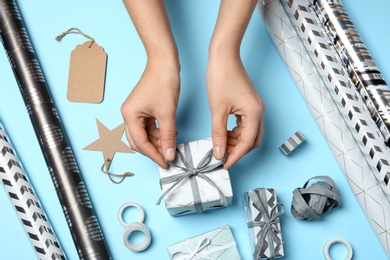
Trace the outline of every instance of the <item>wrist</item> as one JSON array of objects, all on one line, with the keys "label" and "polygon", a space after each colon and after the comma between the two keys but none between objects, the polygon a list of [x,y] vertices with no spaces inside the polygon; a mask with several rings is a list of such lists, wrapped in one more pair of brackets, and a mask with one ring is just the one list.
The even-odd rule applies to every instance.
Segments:
[{"label": "wrist", "polygon": [[180,73],[180,68],[181,68],[179,60],[177,56],[159,55],[155,55],[153,56],[148,56],[148,58],[146,68],[154,70],[155,69],[167,71],[171,71],[176,73]]},{"label": "wrist", "polygon": [[240,44],[238,43],[226,40],[226,41],[218,39],[213,39],[210,44],[209,49],[209,62],[215,60],[220,60],[231,61],[236,62],[241,60],[240,55]]},{"label": "wrist", "polygon": [[179,56],[177,48],[175,44],[173,43],[169,43],[171,44],[162,44],[156,45],[152,48],[149,46],[145,46],[146,51],[147,55],[147,66],[158,67],[165,67],[178,71],[180,71],[180,67]]}]

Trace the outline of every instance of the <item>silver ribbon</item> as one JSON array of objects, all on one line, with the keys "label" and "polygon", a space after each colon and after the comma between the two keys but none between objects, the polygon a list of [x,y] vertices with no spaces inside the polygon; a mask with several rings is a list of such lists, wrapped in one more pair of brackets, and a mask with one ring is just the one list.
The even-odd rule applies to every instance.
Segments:
[{"label": "silver ribbon", "polygon": [[[259,226],[261,230],[257,233],[257,240],[254,251],[253,256],[255,260],[261,258],[260,254],[261,254],[265,240],[267,239],[269,246],[270,254],[266,259],[274,259],[276,256],[274,245],[274,243],[281,244],[282,242],[278,235],[281,232],[277,225],[280,222],[278,217],[284,213],[284,205],[280,203],[275,204],[271,209],[269,214],[267,208],[268,206],[265,195],[261,196],[262,190],[258,189],[259,195],[253,190],[249,191],[248,194],[252,202],[252,204],[259,212],[259,213],[252,222],[248,222],[248,227],[251,228]],[[277,211],[279,205],[281,205],[281,210]]]},{"label": "silver ribbon", "polygon": [[226,159],[226,155],[222,160],[210,165],[209,164],[213,156],[213,151],[214,150],[210,149],[201,160],[195,168],[192,160],[192,155],[190,147],[188,143],[184,143],[184,156],[179,149],[176,149],[178,159],[179,159],[183,162],[184,166],[177,165],[176,163],[168,161],[169,166],[178,168],[184,171],[183,172],[172,176],[166,177],[160,179],[160,184],[161,186],[166,184],[173,183],[171,187],[170,187],[161,195],[156,204],[159,205],[164,197],[170,193],[176,186],[182,182],[186,181],[190,181],[193,196],[194,200],[194,207],[198,213],[203,213],[203,207],[201,202],[201,198],[197,181],[196,182],[196,177],[203,179],[217,190],[219,194],[221,206],[226,207],[227,205],[226,197],[213,180],[209,178],[206,174],[211,172],[222,166]]},{"label": "silver ribbon", "polygon": [[[323,220],[316,212],[320,211],[317,207],[316,211],[308,205],[308,203],[302,195],[311,194],[321,196],[327,200],[326,206],[321,210],[323,214],[334,208],[338,207],[341,203],[341,199],[338,193],[337,187],[334,181],[330,177],[326,176],[316,176],[311,178],[304,184],[302,188],[296,188],[293,192],[293,199],[292,206],[295,210],[295,213],[292,209],[292,213],[295,218],[300,219],[297,217],[301,216],[306,217],[303,219],[312,219]],[[327,185],[313,185],[307,188],[309,182],[314,179],[324,180]]]},{"label": "silver ribbon", "polygon": [[[210,257],[213,253],[214,253],[231,248],[236,246],[236,243],[234,242],[229,243],[212,249],[201,252],[204,249],[211,243],[211,240],[207,238],[203,238],[203,239],[199,241],[195,249],[188,253],[181,251],[175,251],[171,254],[171,258],[175,260],[190,260],[194,259],[203,260],[212,260],[215,259]],[[180,254],[186,254],[183,256],[177,257],[174,255],[178,255]]]}]

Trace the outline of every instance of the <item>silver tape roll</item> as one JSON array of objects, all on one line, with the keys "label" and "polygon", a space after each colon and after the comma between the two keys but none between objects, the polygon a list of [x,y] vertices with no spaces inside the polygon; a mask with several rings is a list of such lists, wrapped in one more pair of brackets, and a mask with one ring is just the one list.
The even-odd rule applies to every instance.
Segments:
[{"label": "silver tape roll", "polygon": [[[139,252],[144,250],[150,245],[151,241],[151,236],[149,228],[144,224],[140,222],[134,222],[126,226],[125,231],[123,237],[123,241],[126,247],[130,250],[135,252]],[[129,238],[130,234],[135,231],[139,231],[145,234],[145,239],[143,242],[139,243],[134,243],[129,240]]]},{"label": "silver tape roll", "polygon": [[[143,223],[145,219],[145,212],[143,208],[138,204],[134,202],[127,202],[120,207],[118,211],[118,220],[125,230],[123,237],[123,241],[126,247],[130,250],[134,252],[139,252],[144,250],[150,245],[151,241],[151,234],[149,228]],[[125,223],[122,217],[123,211],[129,207],[136,207],[140,212],[140,218],[138,222],[134,222],[129,224]],[[129,238],[132,232],[139,231],[145,234],[145,240],[140,243],[133,243]]]},{"label": "silver tape roll", "polygon": [[138,204],[134,202],[128,202],[124,204],[123,204],[118,211],[118,220],[122,226],[126,228],[129,225],[125,223],[122,217],[122,214],[125,209],[129,207],[136,207],[140,212],[140,220],[137,222],[143,223],[145,219],[145,212],[143,208]]},{"label": "silver tape roll", "polygon": [[353,252],[351,245],[344,239],[339,238],[335,238],[330,240],[325,244],[323,253],[326,260],[332,260],[331,256],[330,258],[329,250],[330,246],[335,243],[342,243],[347,249],[347,257],[344,259],[349,260],[353,259],[352,258]]}]

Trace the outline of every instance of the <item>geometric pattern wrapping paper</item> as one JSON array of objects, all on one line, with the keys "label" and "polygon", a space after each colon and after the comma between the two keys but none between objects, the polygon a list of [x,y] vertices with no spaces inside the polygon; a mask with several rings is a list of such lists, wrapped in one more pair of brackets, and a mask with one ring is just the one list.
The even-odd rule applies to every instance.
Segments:
[{"label": "geometric pattern wrapping paper", "polygon": [[38,259],[65,259],[65,255],[57,240],[56,236],[38,199],[31,184],[28,179],[26,173],[22,167],[19,159],[16,154],[15,150],[9,139],[7,134],[0,123],[0,180],[1,180],[13,206],[35,252]]},{"label": "geometric pattern wrapping paper", "polygon": [[[235,240],[232,232],[229,226],[228,225],[212,230],[191,238],[189,238],[175,244],[168,246],[167,250],[171,260],[185,260],[189,259],[196,260],[210,259],[227,260],[240,260],[241,257],[236,246]],[[209,243],[202,248],[200,245],[207,240]]]},{"label": "geometric pattern wrapping paper", "polygon": [[376,178],[343,118],[339,112],[321,76],[320,76],[312,62],[310,57],[302,43],[280,1],[278,0],[260,0],[258,6],[258,10],[265,24],[270,37],[273,43],[284,62],[297,87],[305,101],[310,111],[346,178],[352,191],[365,214],[370,224],[387,254],[390,258],[390,236],[389,232],[390,224],[390,206],[389,202]]}]

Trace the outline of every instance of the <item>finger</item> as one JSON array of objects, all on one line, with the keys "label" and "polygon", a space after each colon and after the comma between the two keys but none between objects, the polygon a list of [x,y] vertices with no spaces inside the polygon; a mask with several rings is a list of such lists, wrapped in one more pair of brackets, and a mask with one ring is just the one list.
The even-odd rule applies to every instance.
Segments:
[{"label": "finger", "polygon": [[258,128],[259,122],[259,118],[252,116],[242,116],[242,131],[239,140],[239,142],[228,156],[226,161],[223,167],[227,169],[229,168],[246,154],[254,145],[257,135],[258,137],[259,126]]},{"label": "finger", "polygon": [[152,143],[157,149],[162,147],[161,146],[160,138],[157,138],[153,136],[149,135],[148,138],[151,143]]},{"label": "finger", "polygon": [[128,128],[126,125],[125,130],[125,134],[128,141],[131,149],[135,151],[138,151],[138,149],[134,143],[132,139],[128,130]]},{"label": "finger", "polygon": [[217,160],[221,160],[224,156],[226,152],[227,138],[227,124],[228,114],[226,114],[222,112],[223,113],[213,113],[212,118],[212,132],[213,152],[214,156]]},{"label": "finger", "polygon": [[235,147],[235,145],[229,145],[228,143],[226,150],[228,155],[229,154],[233,151],[233,150]]},{"label": "finger", "polygon": [[138,151],[151,159],[155,162],[161,167],[163,168],[167,168],[167,164],[162,156],[158,151],[156,147],[150,142],[148,138],[147,133],[144,127],[144,120],[143,118],[139,118],[132,121],[131,124],[128,124],[128,130],[132,140],[137,148]]},{"label": "finger", "polygon": [[148,128],[146,129],[148,136],[152,136],[159,139],[160,137],[160,130],[157,128]]},{"label": "finger", "polygon": [[238,126],[234,127],[231,131],[228,131],[228,138],[239,138],[241,136],[242,128],[243,127],[239,127]]},{"label": "finger", "polygon": [[239,139],[235,138],[230,138],[228,137],[227,141],[227,145],[230,146],[235,146],[239,143]]},{"label": "finger", "polygon": [[161,148],[164,156],[167,160],[172,161],[175,159],[176,143],[176,138],[175,119],[175,115],[173,114],[172,116],[157,118],[159,126],[160,140],[161,144]]},{"label": "finger", "polygon": [[158,138],[159,138],[159,131],[156,124],[156,119],[154,118],[147,118],[145,122],[145,128],[148,134],[148,135],[152,135]]},{"label": "finger", "polygon": [[[146,129],[148,134],[148,136],[152,136],[156,138],[160,139],[160,129],[155,127],[157,126],[155,124],[154,127],[150,127]],[[177,137],[179,133],[178,132],[177,130],[176,132],[176,137]]]},{"label": "finger", "polygon": [[256,137],[254,145],[251,150],[252,150],[260,146],[262,139],[263,134],[264,132],[264,128],[263,123],[261,120],[259,127],[259,129],[257,137]]}]

